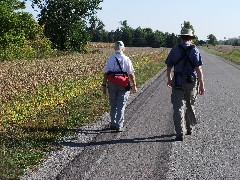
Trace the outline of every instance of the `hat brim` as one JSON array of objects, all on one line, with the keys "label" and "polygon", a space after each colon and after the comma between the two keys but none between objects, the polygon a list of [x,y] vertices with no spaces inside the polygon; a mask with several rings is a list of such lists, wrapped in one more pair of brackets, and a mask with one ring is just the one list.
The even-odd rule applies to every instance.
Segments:
[{"label": "hat brim", "polygon": [[177,35],[181,37],[182,36],[186,36],[194,38],[196,38],[196,36],[195,35],[183,34],[179,34],[181,35]]}]

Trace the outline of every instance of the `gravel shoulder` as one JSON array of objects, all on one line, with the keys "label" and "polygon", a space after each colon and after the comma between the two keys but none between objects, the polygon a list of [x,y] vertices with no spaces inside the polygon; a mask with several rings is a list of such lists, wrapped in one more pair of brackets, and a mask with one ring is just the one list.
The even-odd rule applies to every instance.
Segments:
[{"label": "gravel shoulder", "polygon": [[56,152],[51,152],[46,160],[45,158],[38,167],[38,171],[34,172],[27,170],[22,179],[89,179],[93,180],[120,179],[237,179],[240,175],[240,163],[239,159],[240,149],[239,121],[240,113],[240,85],[238,77],[240,77],[240,68],[218,57],[203,51],[202,56],[204,60],[204,74],[207,92],[204,96],[199,96],[197,102],[197,112],[199,120],[196,131],[192,136],[187,136],[183,142],[174,142],[175,137],[172,116],[172,107],[170,103],[170,98],[171,90],[166,87],[165,69],[141,87],[138,93],[131,95],[126,111],[126,118],[125,131],[121,133],[116,133],[108,129],[109,117],[108,112],[95,124],[76,129],[77,134],[76,137],[67,137],[62,140],[63,150]]}]

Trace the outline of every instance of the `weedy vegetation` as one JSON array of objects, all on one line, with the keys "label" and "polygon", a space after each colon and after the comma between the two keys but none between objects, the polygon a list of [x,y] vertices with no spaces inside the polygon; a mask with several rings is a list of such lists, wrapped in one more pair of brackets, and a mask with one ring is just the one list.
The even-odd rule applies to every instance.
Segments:
[{"label": "weedy vegetation", "polygon": [[[101,44],[91,44],[89,53],[85,54],[76,53],[43,59],[33,60],[16,60],[0,62],[0,102],[1,106],[0,117],[0,179],[18,179],[24,173],[24,169],[29,168],[34,169],[41,159],[45,158],[48,152],[61,149],[61,145],[58,143],[61,137],[74,135],[73,129],[98,121],[103,114],[109,110],[108,97],[103,95],[101,86],[104,68],[107,59],[113,52],[112,44]],[[169,51],[168,49],[160,48],[126,48],[126,54],[132,59],[136,72],[137,82],[139,86],[155,75],[165,66],[164,62]]]},{"label": "weedy vegetation", "polygon": [[214,46],[208,46],[202,47],[207,51],[223,58],[231,61],[237,64],[240,64],[240,46],[223,45],[218,45]]}]

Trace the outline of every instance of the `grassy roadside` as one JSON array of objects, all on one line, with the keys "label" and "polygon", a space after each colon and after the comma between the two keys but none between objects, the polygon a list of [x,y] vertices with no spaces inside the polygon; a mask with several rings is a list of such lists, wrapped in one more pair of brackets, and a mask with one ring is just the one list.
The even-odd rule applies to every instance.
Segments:
[{"label": "grassy roadside", "polygon": [[229,60],[234,63],[239,64],[240,64],[240,47],[238,46],[233,46],[227,45],[229,46],[223,45],[218,45],[216,46],[207,46],[209,47],[203,46],[202,48],[207,51],[211,53],[221,57],[225,59]]},{"label": "grassy roadside", "polygon": [[[59,139],[64,136],[73,135],[71,129],[97,121],[102,114],[109,110],[108,97],[104,96],[101,91],[102,71],[106,60],[113,50],[100,50],[97,54],[81,55],[77,54],[39,61],[20,61],[4,63],[0,64],[2,77],[6,81],[0,85],[1,91],[1,102],[2,108],[0,112],[0,179],[18,179],[23,174],[23,170],[29,167],[34,168],[46,154],[48,152],[62,148],[58,143]],[[130,49],[125,52],[132,59],[136,72],[137,82],[139,86],[155,75],[165,66],[164,61],[168,53],[167,49],[136,48]]]}]

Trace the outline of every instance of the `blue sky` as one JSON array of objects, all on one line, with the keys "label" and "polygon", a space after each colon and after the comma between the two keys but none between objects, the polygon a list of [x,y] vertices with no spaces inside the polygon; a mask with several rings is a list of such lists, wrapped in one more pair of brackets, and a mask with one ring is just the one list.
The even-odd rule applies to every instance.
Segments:
[{"label": "blue sky", "polygon": [[[181,25],[185,21],[189,21],[193,27],[197,36],[202,40],[206,40],[208,35],[212,34],[216,36],[218,40],[223,40],[225,36],[226,39],[240,36],[240,9],[239,11],[240,4],[240,0],[183,0],[185,1],[177,0],[105,0],[99,5],[103,9],[97,12],[97,16],[105,25],[105,29],[108,31],[115,30],[119,27],[121,27],[120,21],[127,20],[128,25],[133,28],[141,27],[142,28],[150,28],[155,31],[156,30],[172,33],[179,34]],[[33,13],[30,6],[26,6],[28,7],[27,11]]]}]

